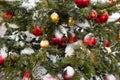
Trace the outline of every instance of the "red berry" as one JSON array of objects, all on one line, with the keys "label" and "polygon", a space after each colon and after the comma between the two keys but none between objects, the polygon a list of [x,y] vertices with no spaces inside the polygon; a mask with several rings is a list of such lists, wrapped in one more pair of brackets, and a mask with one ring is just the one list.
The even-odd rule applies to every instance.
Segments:
[{"label": "red berry", "polygon": [[104,40],[104,45],[105,47],[109,47],[110,46],[110,42],[106,40],[105,42]]},{"label": "red berry", "polygon": [[88,6],[90,4],[90,0],[74,0],[74,1],[79,8],[83,8]]},{"label": "red berry", "polygon": [[40,27],[35,27],[32,32],[35,36],[41,36],[43,33]]},{"label": "red berry", "polygon": [[97,12],[94,10],[93,9],[90,13],[89,17],[87,18],[92,19],[96,19],[97,17]]},{"label": "red berry", "polygon": [[109,18],[108,14],[104,13],[106,14],[100,15],[96,18],[96,22],[99,23],[103,23],[107,22],[108,18]]}]

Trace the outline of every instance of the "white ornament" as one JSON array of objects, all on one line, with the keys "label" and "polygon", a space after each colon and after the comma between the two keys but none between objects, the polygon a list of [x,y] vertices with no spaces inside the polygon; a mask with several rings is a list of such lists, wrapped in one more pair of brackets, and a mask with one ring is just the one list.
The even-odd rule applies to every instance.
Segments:
[{"label": "white ornament", "polygon": [[22,50],[21,53],[22,54],[31,54],[35,53],[33,49],[29,48],[26,48]]},{"label": "white ornament", "polygon": [[105,80],[117,80],[114,75],[110,74],[108,75],[106,75],[104,79]]},{"label": "white ornament", "polygon": [[44,76],[43,77],[41,80],[60,80],[55,76],[53,76],[49,74],[48,74]]},{"label": "white ornament", "polygon": [[75,74],[75,70],[70,66],[68,66],[63,70],[66,71],[66,77],[71,77]]}]

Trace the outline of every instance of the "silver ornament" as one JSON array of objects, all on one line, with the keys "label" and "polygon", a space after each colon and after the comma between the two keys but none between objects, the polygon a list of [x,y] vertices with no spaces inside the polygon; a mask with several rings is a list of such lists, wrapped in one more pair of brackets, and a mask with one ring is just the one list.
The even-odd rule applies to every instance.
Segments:
[{"label": "silver ornament", "polygon": [[35,64],[37,65],[33,68],[32,75],[34,78],[34,79],[39,80],[45,75],[47,74],[47,70],[42,66],[41,65],[39,62],[38,64]]}]

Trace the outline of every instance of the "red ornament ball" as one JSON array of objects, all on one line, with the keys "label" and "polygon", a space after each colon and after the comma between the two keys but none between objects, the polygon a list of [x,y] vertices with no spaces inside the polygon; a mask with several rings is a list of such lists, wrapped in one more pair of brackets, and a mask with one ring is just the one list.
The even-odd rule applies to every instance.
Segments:
[{"label": "red ornament ball", "polygon": [[25,72],[23,78],[23,80],[31,80],[29,77],[29,76],[31,72],[30,70],[29,70]]},{"label": "red ornament ball", "polygon": [[0,56],[0,65],[4,65],[5,59],[4,57]]},{"label": "red ornament ball", "polygon": [[109,47],[110,45],[110,43],[107,39],[105,42],[104,40],[104,45],[105,47]]},{"label": "red ornament ball", "polygon": [[96,45],[97,40],[96,39],[95,37],[87,37],[89,38],[85,38],[83,41],[84,44],[89,46],[93,46]]},{"label": "red ornament ball", "polygon": [[109,3],[115,3],[117,1],[115,0],[108,0]]},{"label": "red ornament ball", "polygon": [[64,70],[62,75],[64,79],[65,80],[73,80],[76,75],[76,71],[70,66],[67,66]]},{"label": "red ornament ball", "polygon": [[54,45],[60,47],[58,48],[62,47],[65,47],[66,45],[66,41],[62,38],[55,38],[57,37],[53,38],[52,39],[51,43]]},{"label": "red ornament ball", "polygon": [[36,36],[41,36],[43,33],[40,27],[34,27],[33,31],[31,32]]},{"label": "red ornament ball", "polygon": [[3,15],[3,17],[7,18],[11,18],[15,15],[11,13],[7,13]]},{"label": "red ornament ball", "polygon": [[51,43],[54,45],[58,45],[61,40],[61,38],[55,38],[57,37],[53,38],[52,39]]},{"label": "red ornament ball", "polygon": [[89,15],[88,18],[91,19],[96,19],[97,17],[97,12],[94,10],[92,10]]},{"label": "red ornament ball", "polygon": [[76,36],[74,36],[69,38],[68,37],[68,42],[71,43],[76,42],[78,40]]},{"label": "red ornament ball", "polygon": [[91,0],[74,0],[75,4],[80,8],[84,8],[88,6],[89,5]]},{"label": "red ornament ball", "polygon": [[103,23],[107,22],[107,21],[109,17],[109,16],[106,12],[105,14],[99,15],[98,16],[96,19],[96,22],[99,23]]}]

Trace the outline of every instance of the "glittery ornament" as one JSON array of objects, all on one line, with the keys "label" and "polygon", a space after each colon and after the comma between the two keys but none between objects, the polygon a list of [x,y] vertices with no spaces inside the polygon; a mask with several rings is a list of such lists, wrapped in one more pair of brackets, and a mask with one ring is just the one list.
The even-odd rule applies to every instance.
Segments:
[{"label": "glittery ornament", "polygon": [[107,22],[107,21],[109,17],[109,16],[106,12],[105,14],[99,15],[97,16],[96,21],[98,23],[103,23]]},{"label": "glittery ornament", "polygon": [[84,8],[88,6],[89,5],[91,0],[74,0],[75,4],[80,8]]},{"label": "glittery ornament", "polygon": [[70,17],[68,21],[68,25],[71,26],[73,26],[75,24],[75,20],[74,19]]},{"label": "glittery ornament", "polygon": [[45,75],[47,74],[47,70],[42,66],[41,65],[40,63],[37,63],[35,67],[33,68],[32,75],[34,78],[34,79],[39,80]]},{"label": "glittery ornament", "polygon": [[97,12],[94,10],[92,10],[89,15],[88,18],[91,19],[96,19],[97,17]]},{"label": "glittery ornament", "polygon": [[60,18],[59,19],[59,15],[55,12],[50,15],[51,22],[56,23],[58,23]]},{"label": "glittery ornament", "polygon": [[42,40],[40,43],[41,48],[48,48],[49,46],[49,41],[47,40]]},{"label": "glittery ornament", "polygon": [[72,79],[76,76],[76,72],[71,66],[67,66],[64,70],[62,75],[64,79],[65,80],[74,80]]},{"label": "glittery ornament", "polygon": [[35,36],[41,36],[43,33],[40,27],[37,26],[36,28],[35,26],[32,32]]}]

